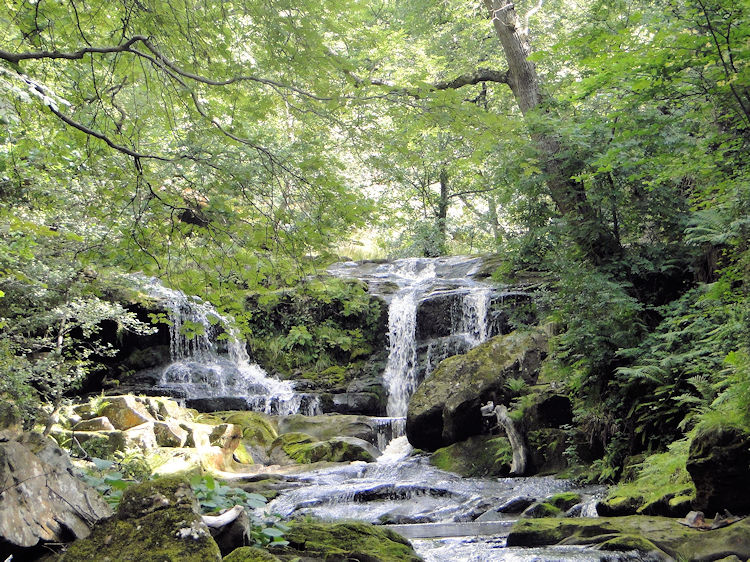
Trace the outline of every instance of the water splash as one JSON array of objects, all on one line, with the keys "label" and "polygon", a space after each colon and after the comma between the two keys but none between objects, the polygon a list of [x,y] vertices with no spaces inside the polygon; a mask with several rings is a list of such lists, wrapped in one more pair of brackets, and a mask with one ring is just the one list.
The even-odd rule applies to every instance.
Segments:
[{"label": "water splash", "polygon": [[196,297],[189,297],[180,291],[165,287],[154,279],[140,279],[145,291],[162,302],[169,316],[170,328],[170,355],[173,362],[162,371],[159,387],[186,399],[231,397],[244,399],[248,409],[282,415],[300,413],[311,415],[321,413],[318,401],[310,396],[294,392],[292,383],[270,377],[259,365],[252,363],[238,331],[232,319],[219,313],[211,304]]}]

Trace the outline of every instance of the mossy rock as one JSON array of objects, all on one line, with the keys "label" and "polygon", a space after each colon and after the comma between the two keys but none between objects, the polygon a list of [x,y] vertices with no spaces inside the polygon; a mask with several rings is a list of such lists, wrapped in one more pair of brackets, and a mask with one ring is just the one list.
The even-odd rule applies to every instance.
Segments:
[{"label": "mossy rock", "polygon": [[340,436],[353,437],[365,440],[373,444],[377,444],[378,427],[371,417],[356,415],[334,414],[327,414],[315,416],[295,415],[280,417],[278,421],[279,434],[290,433],[305,433],[319,440],[324,441]]},{"label": "mossy rock", "polygon": [[240,426],[242,430],[243,439],[255,445],[268,448],[279,435],[276,423],[267,415],[259,412],[245,411],[238,411],[236,412],[222,412],[214,414],[225,422]]},{"label": "mossy rock", "polygon": [[733,555],[745,560],[750,559],[750,519],[745,519],[729,526],[709,531],[703,531],[680,525],[675,518],[648,516],[627,516],[623,517],[590,519],[584,518],[548,518],[519,520],[512,528],[507,540],[507,546],[589,545],[606,544],[621,546],[627,545],[642,552],[652,552],[675,559],[696,560],[714,560]]},{"label": "mossy rock", "polygon": [[509,378],[520,378],[530,385],[536,381],[541,363],[546,354],[547,337],[539,331],[521,332],[517,331],[507,335],[497,336],[479,345],[463,355],[450,357],[441,362],[436,370],[420,384],[409,403],[407,415],[406,433],[410,443],[416,447],[431,451],[482,433],[483,425],[480,407],[489,400],[499,404],[508,402],[513,394],[506,384]]},{"label": "mossy rock", "polygon": [[284,538],[290,544],[285,547],[269,547],[274,554],[298,556],[305,560],[318,560],[335,561],[356,560],[360,562],[418,562],[422,559],[417,556],[408,541],[396,533],[388,529],[362,522],[325,523],[302,520],[291,523],[290,530],[285,533]]},{"label": "mossy rock", "polygon": [[540,503],[535,503],[530,506],[521,513],[521,517],[526,518],[543,518],[556,517],[562,515],[562,510],[548,502],[538,502]]},{"label": "mossy rock", "polygon": [[430,463],[440,469],[458,474],[464,477],[505,476],[510,473],[510,464],[512,457],[512,450],[507,438],[487,435],[472,436],[465,440],[437,450],[430,457]]},{"label": "mossy rock", "polygon": [[279,562],[280,559],[274,555],[264,550],[253,547],[245,546],[236,549],[223,558],[223,562]]},{"label": "mossy rock", "polygon": [[640,536],[628,535],[621,535],[603,542],[597,547],[601,550],[608,551],[621,551],[619,552],[635,551],[643,553],[656,552],[659,550],[651,541]]},{"label": "mossy rock", "polygon": [[180,478],[164,478],[130,487],[125,491],[116,515],[95,527],[88,538],[73,543],[61,559],[65,562],[87,562],[93,560],[101,562],[172,562],[176,560],[188,562],[203,562],[221,559],[219,549],[197,512],[197,502],[187,481]]},{"label": "mossy rock", "polygon": [[565,492],[556,494],[546,499],[545,502],[553,506],[562,511],[566,511],[575,505],[581,503],[582,499],[580,494],[573,492]]},{"label": "mossy rock", "polygon": [[597,511],[601,516],[612,517],[632,515],[637,513],[638,509],[644,505],[645,501],[642,495],[622,495],[609,497],[602,501],[597,503]]},{"label": "mossy rock", "polygon": [[319,441],[313,437],[303,433],[295,432],[282,434],[272,443],[271,450],[279,448],[295,462],[302,464],[308,464],[324,460],[330,456],[331,452],[331,448],[328,443]]}]

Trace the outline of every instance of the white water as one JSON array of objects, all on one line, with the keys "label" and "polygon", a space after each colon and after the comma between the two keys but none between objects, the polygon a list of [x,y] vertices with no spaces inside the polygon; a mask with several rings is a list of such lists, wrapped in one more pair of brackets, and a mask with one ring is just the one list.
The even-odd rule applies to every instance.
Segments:
[{"label": "white water", "polygon": [[[317,401],[294,391],[292,383],[270,377],[259,365],[252,363],[232,319],[222,315],[209,303],[164,286],[154,279],[141,279],[144,288],[148,293],[162,302],[168,313],[170,325],[170,355],[173,362],[163,370],[159,386],[177,393],[186,399],[199,398],[224,397],[244,398],[249,409],[278,414],[306,413],[312,415],[320,412]],[[220,353],[219,344],[221,340],[226,344],[226,355]]]},{"label": "white water", "polygon": [[[344,277],[354,277],[368,281],[372,293],[381,295],[389,301],[389,354],[383,377],[388,398],[387,413],[389,417],[406,417],[409,400],[424,376],[428,376],[440,361],[451,355],[464,352],[488,339],[493,333],[490,312],[494,289],[488,285],[471,279],[481,264],[481,260],[476,258],[452,257],[448,258],[408,258],[380,264],[348,262],[331,266],[329,272]],[[451,296],[462,299],[460,309],[450,311],[451,335],[428,343],[424,363],[420,365],[418,353],[417,318],[420,304],[429,298]],[[387,284],[399,288],[393,293],[378,291]]]}]

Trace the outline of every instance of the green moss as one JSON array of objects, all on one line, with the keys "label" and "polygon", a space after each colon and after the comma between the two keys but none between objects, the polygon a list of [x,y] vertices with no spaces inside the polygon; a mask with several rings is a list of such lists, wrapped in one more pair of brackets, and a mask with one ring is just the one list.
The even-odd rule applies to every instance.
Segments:
[{"label": "green moss", "polygon": [[651,541],[640,536],[628,535],[621,535],[605,541],[600,544],[598,548],[605,551],[635,551],[644,553],[655,552],[659,550]]},{"label": "green moss", "polygon": [[583,518],[525,519],[515,523],[507,539],[507,546],[540,546],[561,544],[574,545],[588,545],[605,544],[620,548],[626,546],[645,552],[657,552],[666,558],[698,560],[712,560],[734,554],[745,560],[750,558],[750,520],[746,519],[727,527],[705,532],[680,525],[675,518],[648,516],[628,516],[624,517],[589,519]]},{"label": "green moss", "polygon": [[430,463],[440,469],[456,473],[465,477],[492,476],[508,475],[510,468],[510,463],[512,459],[512,450],[506,437],[495,437],[482,435],[472,437],[464,441],[439,449],[430,456]]},{"label": "green moss", "polygon": [[327,442],[322,442],[317,440],[311,436],[303,433],[289,433],[281,435],[275,442],[273,446],[280,446],[285,453],[294,461],[301,464],[308,464],[328,459],[331,455],[331,445]]},{"label": "green moss", "polygon": [[278,436],[278,432],[276,424],[271,417],[259,412],[243,411],[239,412],[223,412],[215,414],[225,422],[240,426],[242,430],[243,438],[248,441],[253,445],[265,448],[271,445]]},{"label": "green moss", "polygon": [[547,502],[542,502],[533,505],[523,512],[523,517],[530,518],[541,518],[556,517],[563,514],[562,513],[561,509]]},{"label": "green moss", "polygon": [[279,558],[264,550],[254,547],[244,546],[236,549],[223,558],[223,562],[278,562]]},{"label": "green moss", "polygon": [[361,522],[351,522],[331,524],[303,520],[292,523],[284,538],[290,543],[287,547],[270,549],[274,553],[328,560],[359,560],[365,562],[417,562],[421,560],[414,552],[407,540],[394,532],[384,528]]},{"label": "green moss", "polygon": [[563,492],[546,499],[545,502],[553,506],[562,511],[566,511],[575,505],[576,505],[582,501],[581,495],[573,492]]},{"label": "green moss", "polygon": [[221,559],[218,547],[195,511],[196,505],[195,498],[187,482],[180,478],[165,478],[130,487],[125,491],[116,516],[98,524],[88,538],[73,543],[62,558],[64,562],[81,562],[95,560],[103,562],[135,561],[152,562],[172,562],[176,560],[191,562],[203,562]]}]

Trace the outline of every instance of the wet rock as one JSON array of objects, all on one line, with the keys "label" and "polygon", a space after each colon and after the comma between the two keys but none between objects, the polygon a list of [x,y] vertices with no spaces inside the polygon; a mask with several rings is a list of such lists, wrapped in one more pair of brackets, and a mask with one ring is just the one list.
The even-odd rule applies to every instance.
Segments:
[{"label": "wet rock", "polygon": [[332,395],[330,410],[337,413],[344,414],[361,414],[375,416],[384,414],[382,395],[368,392],[346,392]]},{"label": "wet rock", "polygon": [[556,517],[562,513],[559,508],[547,502],[540,502],[532,504],[521,513],[520,517],[527,518],[537,518]]},{"label": "wet rock", "polygon": [[293,415],[278,418],[278,428],[280,433],[302,432],[312,436],[319,440],[326,440],[341,436],[362,439],[374,445],[378,443],[378,423],[370,417],[364,416],[327,414],[317,416]]},{"label": "wet rock", "polygon": [[581,502],[582,498],[580,494],[573,492],[563,492],[545,499],[545,502],[564,512]]},{"label": "wet rock", "polygon": [[514,525],[507,539],[507,546],[541,546],[562,544],[569,545],[600,545],[601,549],[623,550],[629,547],[644,554],[649,553],[656,554],[664,559],[715,560],[734,555],[743,560],[750,558],[750,518],[725,527],[709,531],[702,531],[685,527],[672,518],[645,516],[627,516],[623,517],[590,519],[585,518],[573,519],[546,518],[521,520]]},{"label": "wet rock", "polygon": [[0,443],[0,531],[0,549],[10,553],[37,546],[47,542],[60,543],[87,536],[92,524],[112,514],[111,510],[96,491],[75,477],[69,457],[50,439],[34,433],[20,434],[16,439]]},{"label": "wet rock", "polygon": [[248,408],[248,403],[246,399],[241,397],[207,397],[203,398],[189,398],[185,400],[186,406],[201,412],[211,412],[237,410],[244,410]]},{"label": "wet rock", "polygon": [[502,513],[520,513],[522,512],[536,501],[535,498],[528,496],[518,496],[520,497],[515,497],[508,500],[499,506],[495,511]]},{"label": "wet rock", "polygon": [[302,464],[307,464],[324,461],[329,462],[348,462],[358,460],[369,462],[374,460],[380,454],[373,446],[366,441],[350,437],[339,437],[324,441],[320,441],[305,433],[296,432],[283,434],[275,441],[271,448],[271,459],[284,461],[279,455],[280,450],[293,461]]},{"label": "wet rock", "polygon": [[108,418],[102,416],[80,421],[73,428],[74,431],[114,431],[115,427],[111,423]]},{"label": "wet rock", "polygon": [[542,360],[546,354],[546,336],[539,332],[514,333],[503,336],[498,336],[480,345],[461,356],[450,357],[442,362],[434,373],[420,384],[410,401],[408,409],[406,431],[410,443],[418,448],[433,451],[482,432],[482,421],[480,406],[488,401],[501,404],[509,400],[511,394],[505,382],[510,378],[522,378],[528,383],[535,383]]},{"label": "wet rock", "polygon": [[116,516],[98,524],[88,538],[73,543],[61,559],[62,562],[87,562],[92,560],[105,561],[159,562],[177,560],[188,562],[204,562],[221,560],[219,548],[198,513],[197,501],[188,483],[180,478],[164,478],[130,487],[125,491]]},{"label": "wet rock", "polygon": [[505,437],[485,435],[478,435],[437,450],[430,457],[430,463],[442,470],[453,472],[465,477],[506,476],[510,473],[510,445]]},{"label": "wet rock", "polygon": [[696,509],[711,513],[725,509],[735,513],[750,514],[750,433],[738,428],[730,427],[719,427],[701,431],[691,441],[686,467],[696,487],[696,496],[693,504]]},{"label": "wet rock", "polygon": [[283,536],[290,544],[285,547],[270,547],[269,550],[273,553],[291,558],[295,556],[312,562],[320,560],[357,560],[361,562],[418,562],[422,560],[416,554],[407,540],[391,530],[361,522],[340,523],[336,524],[305,521],[292,522],[290,530]]}]

